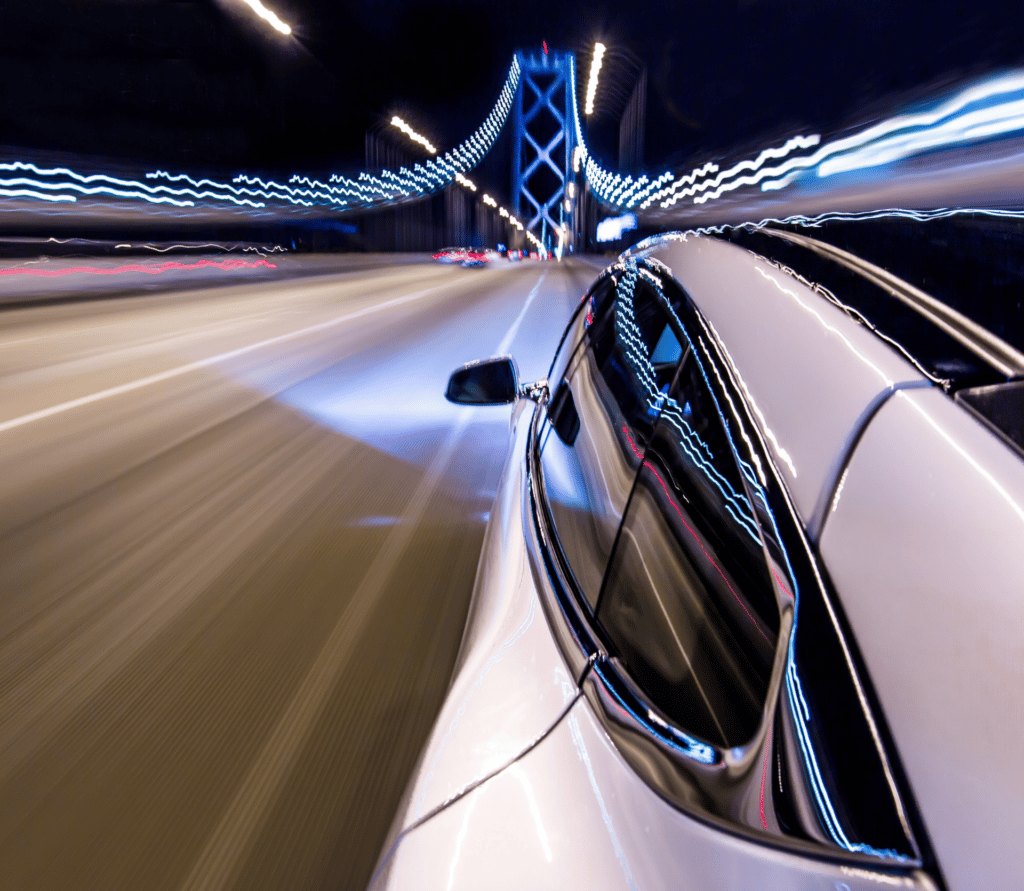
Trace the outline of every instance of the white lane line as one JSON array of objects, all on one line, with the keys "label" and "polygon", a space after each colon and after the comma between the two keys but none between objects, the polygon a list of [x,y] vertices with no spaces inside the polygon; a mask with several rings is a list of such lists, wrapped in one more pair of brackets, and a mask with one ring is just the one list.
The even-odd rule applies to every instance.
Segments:
[{"label": "white lane line", "polygon": [[536,296],[543,281],[548,271],[544,270],[537,282],[529,294],[520,313],[497,349],[497,355],[501,355],[506,353],[510,347],[513,340],[520,327],[531,304]]},{"label": "white lane line", "polygon": [[[429,503],[474,415],[481,409],[463,408],[399,518],[386,537],[303,682],[258,755],[181,888],[181,891],[212,891],[230,886],[245,858],[249,856],[257,836],[301,754],[328,698],[336,689],[340,677],[397,564],[426,513]],[[508,348],[517,333],[547,272],[543,273],[530,293],[523,308],[499,346],[499,353]]]},{"label": "white lane line", "polygon": [[0,433],[73,409],[136,390],[205,368],[265,347],[329,328],[352,319],[415,300],[446,286],[442,284],[361,309],[330,320],[187,364],[40,410],[0,423]]}]

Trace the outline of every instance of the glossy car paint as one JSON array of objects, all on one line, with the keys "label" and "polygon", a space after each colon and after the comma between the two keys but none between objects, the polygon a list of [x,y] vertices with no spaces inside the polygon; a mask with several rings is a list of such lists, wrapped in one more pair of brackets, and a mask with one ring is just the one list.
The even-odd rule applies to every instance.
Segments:
[{"label": "glossy car paint", "polygon": [[609,412],[615,404],[589,350],[581,352],[566,378],[580,419],[579,433],[571,445],[564,443],[550,426],[540,433],[548,498],[559,540],[565,551],[578,559],[572,560],[577,581],[593,606],[600,590],[604,567],[608,563],[637,469],[637,461],[631,452],[619,445],[621,424],[609,423]]},{"label": "glossy car paint", "polygon": [[[791,274],[733,245],[694,237],[667,241],[653,251],[690,293],[729,355],[798,512],[820,543],[822,556],[846,611],[950,889],[1018,888],[1013,841],[1024,834],[1014,807],[1024,789],[1018,753],[1022,735],[1020,626],[1015,605],[1022,575],[1018,547],[1024,500],[1020,456],[927,381],[895,352]],[[530,528],[525,412],[516,426],[512,452],[488,531],[471,621],[452,690],[375,874],[372,888],[466,887],[720,888],[863,889],[884,886],[934,888],[925,873],[792,852],[715,827],[666,802],[616,747],[590,699],[578,696],[579,657],[569,658],[565,620],[553,607]],[[543,624],[542,606],[552,629],[522,645],[509,631],[532,611]],[[487,688],[494,703],[472,705],[473,690],[506,656],[515,669]],[[561,692],[532,718],[530,697],[549,690],[553,676]],[[430,752],[448,779],[431,792]],[[413,812],[415,797],[426,786],[434,809]],[[934,590],[945,615],[935,622],[928,595]],[[952,531],[975,556],[968,560],[948,537]],[[508,742],[495,758],[490,735]],[[987,486],[976,508],[963,509]]]},{"label": "glossy car paint", "polygon": [[813,539],[816,535],[849,448],[878,405],[898,387],[931,386],[927,379],[900,355],[796,278],[745,250],[716,239],[691,236],[683,240],[667,239],[651,254],[667,264],[718,333],[742,379],[748,397],[771,444],[776,464]]},{"label": "glossy car paint", "polygon": [[1024,465],[1020,455],[939,390],[898,393],[883,406],[858,444],[827,517],[820,549],[863,653],[944,874],[952,889],[1020,889],[1022,885],[1020,845],[1024,835],[1024,622],[1022,615],[1024,572]]},{"label": "glossy car paint", "polygon": [[577,687],[560,654],[538,599],[524,536],[523,509],[530,510],[523,461],[534,403],[522,399],[515,408],[512,450],[501,479],[485,536],[468,622],[452,683],[392,831],[392,837],[512,762],[550,729],[577,695]]},{"label": "glossy car paint", "polygon": [[907,877],[801,857],[717,831],[679,812],[643,783],[621,757],[585,701],[579,701],[542,743],[508,768],[402,838],[397,850],[370,887],[375,891],[432,888],[471,889],[576,888],[724,891],[785,888],[800,891],[876,891],[881,887],[933,889],[931,882],[921,872]]}]

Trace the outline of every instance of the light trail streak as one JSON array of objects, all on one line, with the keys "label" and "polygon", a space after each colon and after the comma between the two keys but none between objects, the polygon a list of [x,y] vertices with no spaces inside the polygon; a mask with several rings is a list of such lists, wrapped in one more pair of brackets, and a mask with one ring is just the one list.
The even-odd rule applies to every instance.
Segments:
[{"label": "light trail streak", "polygon": [[928,111],[898,115],[851,136],[828,143],[812,155],[779,168],[777,179],[764,182],[761,187],[764,191],[781,189],[791,184],[803,174],[814,169],[819,178],[881,166],[910,157],[921,152],[1018,132],[1024,128],[1024,72],[1013,72],[988,79],[965,88]]},{"label": "light trail streak", "polygon": [[292,28],[285,23],[271,10],[266,7],[258,0],[241,0],[247,5],[261,18],[268,22],[275,30],[284,35],[290,35]]},{"label": "light trail streak", "polygon": [[80,196],[106,196],[190,209],[198,204],[215,207],[227,203],[242,208],[263,209],[273,206],[292,206],[309,209],[319,205],[341,210],[378,206],[440,190],[476,166],[494,144],[509,115],[521,74],[520,62],[514,57],[506,81],[489,115],[472,135],[442,157],[432,158],[423,165],[372,174],[364,171],[353,178],[333,173],[327,182],[296,174],[285,184],[242,173],[228,183],[162,170],[149,171],[142,178],[156,183],[96,174],[85,175],[65,167],[44,168],[25,161],[0,163],[0,172],[31,175],[0,180],[0,198],[58,203],[76,203]]},{"label": "light trail streak", "polygon": [[190,263],[182,263],[178,261],[168,261],[158,264],[129,264],[110,268],[90,266],[77,266],[54,270],[14,268],[0,268],[0,276],[9,276],[26,275],[40,277],[59,277],[76,274],[111,275],[139,272],[154,275],[172,271],[186,271],[204,268],[218,268],[224,270],[264,267],[274,269],[276,265],[266,260],[248,261],[238,258],[233,258],[228,260],[218,261],[205,259]]},{"label": "light trail streak", "polygon": [[648,173],[635,177],[616,174],[602,167],[590,154],[583,135],[578,107],[574,101],[573,115],[578,143],[573,155],[573,171],[582,169],[594,192],[604,202],[623,211],[636,207],[644,211],[657,201],[664,210],[687,197],[695,204],[707,203],[744,186],[760,186],[761,191],[776,191],[787,187],[814,173],[819,179],[882,167],[925,152],[1024,132],[1024,71],[1015,71],[971,84],[926,110],[900,114],[848,136],[821,145],[821,134],[796,135],[780,146],[766,148],[754,158],[741,161],[722,171],[710,161],[679,177],[670,170],[653,179]]},{"label": "light trail streak", "polygon": [[404,133],[414,142],[423,146],[432,155],[437,154],[437,148],[425,137],[416,131],[399,116],[395,114],[392,118],[390,123],[395,127]]},{"label": "light trail streak", "polygon": [[603,63],[603,59],[606,49],[604,43],[598,42],[595,45],[590,71],[585,103],[585,115],[591,115],[594,110],[594,104],[599,75]]}]

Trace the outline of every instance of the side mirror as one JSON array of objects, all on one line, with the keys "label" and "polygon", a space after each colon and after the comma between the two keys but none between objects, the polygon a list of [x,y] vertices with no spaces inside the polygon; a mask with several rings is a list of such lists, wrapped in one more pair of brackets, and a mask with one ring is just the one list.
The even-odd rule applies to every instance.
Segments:
[{"label": "side mirror", "polygon": [[511,356],[502,356],[469,363],[457,369],[451,374],[445,395],[449,401],[460,404],[483,405],[509,404],[515,402],[519,394],[518,371],[515,361]]}]

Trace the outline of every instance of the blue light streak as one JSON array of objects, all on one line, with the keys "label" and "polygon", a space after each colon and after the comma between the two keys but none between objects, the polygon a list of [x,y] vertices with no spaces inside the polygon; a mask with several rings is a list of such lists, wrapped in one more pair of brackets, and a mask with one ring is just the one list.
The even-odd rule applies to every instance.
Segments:
[{"label": "blue light streak", "polygon": [[402,166],[399,171],[361,172],[356,179],[333,173],[327,183],[296,173],[287,184],[240,173],[229,183],[161,170],[147,172],[141,181],[98,173],[85,175],[66,167],[43,168],[26,161],[0,162],[0,171],[26,175],[0,179],[0,197],[22,200],[75,203],[82,197],[109,197],[184,208],[229,205],[243,209],[328,207],[337,211],[378,206],[435,192],[451,184],[478,164],[490,150],[508,118],[521,74],[519,62],[514,57],[504,84],[493,108],[479,128],[457,147],[410,170]]},{"label": "blue light streak", "polygon": [[[744,531],[760,546],[761,540],[756,521],[746,497],[736,492],[729,480],[715,467],[711,450],[687,421],[682,407],[672,398],[658,389],[653,366],[647,357],[635,318],[633,295],[639,278],[642,274],[659,296],[662,306],[670,313],[692,349],[693,345],[654,275],[639,268],[636,262],[629,260],[624,263],[624,273],[617,286],[616,329],[626,349],[626,358],[646,391],[648,409],[660,414],[661,418],[678,432],[680,444],[692,463],[721,494],[725,508]],[[728,425],[719,408],[719,416],[728,431]]]},{"label": "blue light streak", "polygon": [[989,139],[1019,135],[1024,128],[1024,72],[1018,71],[998,75],[970,85],[925,110],[897,115],[852,135],[821,145],[821,134],[796,135],[779,146],[766,148],[754,158],[743,160],[723,171],[711,160],[681,176],[669,170],[652,179],[653,174],[644,173],[636,177],[614,173],[602,167],[590,153],[585,141],[575,97],[575,76],[573,68],[573,115],[581,165],[594,193],[605,203],[620,210],[649,208],[657,202],[665,210],[686,198],[696,205],[707,203],[744,186],[760,186],[760,191],[777,191],[813,176],[818,179],[879,168],[925,152]]},{"label": "blue light streak", "polygon": [[776,179],[764,181],[761,187],[764,191],[784,188],[812,171],[820,178],[883,166],[926,151],[957,146],[965,143],[1016,133],[1024,129],[1024,72],[1014,72],[990,78],[962,89],[951,97],[924,111],[898,115],[851,136],[828,143],[812,155],[792,161],[776,169]]}]

